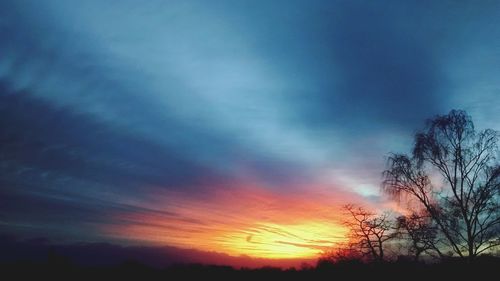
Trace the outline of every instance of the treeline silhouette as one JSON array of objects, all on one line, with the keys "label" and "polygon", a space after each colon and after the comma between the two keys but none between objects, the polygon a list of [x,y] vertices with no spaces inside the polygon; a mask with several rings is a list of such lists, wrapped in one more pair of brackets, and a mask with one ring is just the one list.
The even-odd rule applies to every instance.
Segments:
[{"label": "treeline silhouette", "polygon": [[114,266],[85,266],[74,264],[67,258],[50,252],[46,261],[40,262],[20,261],[0,263],[0,275],[8,278],[2,280],[196,280],[262,280],[276,279],[281,280],[332,280],[346,278],[353,280],[380,278],[387,280],[396,280],[407,279],[414,280],[428,278],[441,278],[457,280],[497,276],[500,261],[498,257],[483,255],[472,262],[467,262],[462,259],[454,258],[443,260],[438,263],[426,263],[411,261],[403,259],[389,262],[364,262],[360,260],[344,260],[335,262],[320,259],[315,266],[305,266],[301,268],[291,268],[263,267],[254,269],[246,268],[234,268],[229,266],[194,264],[173,265],[163,268],[152,267],[133,261],[126,261]]}]

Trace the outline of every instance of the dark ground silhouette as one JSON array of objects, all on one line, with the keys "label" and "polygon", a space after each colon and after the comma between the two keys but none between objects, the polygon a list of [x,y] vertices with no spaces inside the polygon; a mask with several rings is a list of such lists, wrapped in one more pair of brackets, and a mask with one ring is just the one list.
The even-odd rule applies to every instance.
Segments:
[{"label": "dark ground silhouette", "polygon": [[272,267],[265,267],[254,269],[242,268],[238,269],[228,266],[221,266],[194,264],[186,265],[175,265],[164,268],[157,268],[130,261],[114,266],[87,267],[73,264],[68,258],[52,256],[44,262],[17,261],[13,262],[5,262],[0,264],[0,274],[10,277],[2,280],[192,280],[267,280],[271,279],[284,280],[379,280],[420,280],[440,278],[447,280],[472,280],[489,277],[494,279],[498,274],[500,259],[492,257],[481,257],[472,264],[457,260],[451,260],[439,263],[431,264],[416,263],[408,261],[403,261],[365,264],[357,261],[344,262],[331,264],[319,263],[314,267],[298,269],[283,269]]}]

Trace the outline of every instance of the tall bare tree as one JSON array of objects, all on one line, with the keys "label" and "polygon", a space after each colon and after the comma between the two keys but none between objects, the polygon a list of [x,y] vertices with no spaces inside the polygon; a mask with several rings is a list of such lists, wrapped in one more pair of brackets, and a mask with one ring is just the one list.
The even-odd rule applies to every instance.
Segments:
[{"label": "tall bare tree", "polygon": [[[472,259],[492,248],[500,245],[500,167],[496,158],[498,154],[498,132],[490,129],[477,132],[470,117],[464,111],[452,110],[449,114],[436,117],[428,122],[427,129],[416,134],[413,155],[395,154],[389,158],[389,168],[384,173],[385,178],[383,187],[386,192],[397,198],[404,196],[408,199],[416,199],[429,214],[446,240],[442,248],[446,247],[460,257]],[[433,184],[430,178],[440,174],[443,183]]]},{"label": "tall bare tree", "polygon": [[342,208],[351,216],[351,220],[346,220],[344,224],[350,229],[350,239],[353,246],[365,257],[367,257],[375,261],[383,261],[385,257],[384,247],[386,242],[395,236],[394,227],[387,213],[381,215],[377,215],[366,210],[361,207],[356,207],[353,205],[346,205]]}]

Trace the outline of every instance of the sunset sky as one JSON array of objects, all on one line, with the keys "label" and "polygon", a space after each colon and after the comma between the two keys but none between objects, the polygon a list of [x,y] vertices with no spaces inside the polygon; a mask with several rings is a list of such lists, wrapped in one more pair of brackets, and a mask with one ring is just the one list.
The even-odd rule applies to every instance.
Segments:
[{"label": "sunset sky", "polygon": [[413,134],[424,126],[426,118],[463,108],[472,116],[477,128],[500,129],[500,1],[215,1],[47,0],[43,1],[5,0],[0,2],[0,233],[23,238],[43,237],[63,243],[83,241],[135,245],[168,246],[260,258],[311,258],[347,239],[340,207],[347,203],[361,204],[372,210],[397,210],[397,206],[378,191],[388,152],[409,152]]}]

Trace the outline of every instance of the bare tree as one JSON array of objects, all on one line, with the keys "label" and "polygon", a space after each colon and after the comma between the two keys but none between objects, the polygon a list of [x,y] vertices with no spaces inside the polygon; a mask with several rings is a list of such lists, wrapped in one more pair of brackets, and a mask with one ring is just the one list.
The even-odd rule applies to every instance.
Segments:
[{"label": "bare tree", "polygon": [[366,210],[361,207],[356,207],[353,205],[347,205],[342,208],[351,216],[351,220],[348,220],[343,223],[350,229],[350,239],[353,246],[358,249],[362,256],[370,258],[375,261],[383,261],[385,257],[384,247],[384,243],[395,236],[394,228],[390,219],[387,213],[381,215],[377,215]]},{"label": "bare tree", "polygon": [[[429,214],[445,239],[445,243],[439,247],[446,247],[460,257],[472,259],[490,249],[500,245],[500,167],[496,157],[498,153],[498,132],[490,129],[479,132],[475,131],[471,118],[463,111],[452,110],[448,115],[439,116],[429,121],[427,129],[416,134],[413,155],[395,154],[389,158],[389,169],[384,172],[384,190],[396,198],[403,196],[416,200]],[[431,176],[436,174],[442,177],[444,184],[435,186],[431,181]]]},{"label": "bare tree", "polygon": [[409,245],[408,252],[414,256],[414,260],[418,261],[422,253],[426,252],[433,257],[434,253],[441,257],[443,255],[437,246],[438,242],[437,233],[437,229],[429,215],[425,212],[418,213],[416,212],[411,213],[413,214],[400,216],[396,219],[399,238],[405,240],[409,241]]}]

